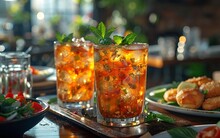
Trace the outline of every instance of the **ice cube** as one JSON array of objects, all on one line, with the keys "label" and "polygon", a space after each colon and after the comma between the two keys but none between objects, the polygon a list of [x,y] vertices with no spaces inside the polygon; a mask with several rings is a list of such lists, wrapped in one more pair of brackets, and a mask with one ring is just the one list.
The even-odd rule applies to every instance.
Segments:
[{"label": "ice cube", "polygon": [[77,74],[75,74],[73,70],[69,71],[65,70],[61,70],[60,74],[59,72],[58,74],[58,78],[63,81],[67,83],[71,83],[75,82],[76,78],[77,78]]}]

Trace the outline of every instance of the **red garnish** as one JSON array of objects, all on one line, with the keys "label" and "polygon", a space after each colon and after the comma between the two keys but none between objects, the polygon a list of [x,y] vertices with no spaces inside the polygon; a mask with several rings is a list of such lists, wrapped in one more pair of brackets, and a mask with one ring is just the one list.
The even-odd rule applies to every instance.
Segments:
[{"label": "red garnish", "polygon": [[43,109],[42,105],[41,105],[37,102],[33,101],[32,104],[32,108],[34,109],[34,113],[36,113],[42,111]]},{"label": "red garnish", "polygon": [[217,126],[212,126],[208,127],[202,130],[197,134],[196,138],[220,138],[220,128]]},{"label": "red garnish", "polygon": [[23,92],[19,91],[18,94],[18,96],[23,96],[24,98]]},{"label": "red garnish", "polygon": [[6,120],[6,118],[2,116],[0,116],[0,122],[2,122]]},{"label": "red garnish", "polygon": [[26,99],[23,94],[22,92],[18,92],[18,94],[15,99],[21,103],[23,106],[26,102]]},{"label": "red garnish", "polygon": [[13,98],[14,96],[12,92],[8,92],[5,97],[6,98]]}]

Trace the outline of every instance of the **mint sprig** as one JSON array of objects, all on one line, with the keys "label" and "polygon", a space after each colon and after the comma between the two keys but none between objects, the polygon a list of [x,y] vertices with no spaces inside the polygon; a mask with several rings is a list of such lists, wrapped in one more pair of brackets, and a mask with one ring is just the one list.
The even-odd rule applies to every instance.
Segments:
[{"label": "mint sprig", "polygon": [[133,43],[137,35],[135,33],[131,33],[126,36],[125,37],[116,35],[114,36],[113,37],[114,42],[119,45],[129,45]]},{"label": "mint sprig", "polygon": [[100,22],[97,27],[90,26],[90,31],[95,35],[89,35],[85,37],[85,39],[90,41],[96,44],[108,45],[112,44],[123,45],[129,45],[133,43],[137,35],[133,33],[131,33],[124,37],[123,36],[119,36],[117,35],[113,36],[113,41],[110,37],[111,35],[115,30],[115,28],[113,27],[109,29],[107,29],[103,22]]},{"label": "mint sprig", "polygon": [[168,116],[158,112],[148,112],[145,119],[146,122],[150,122],[155,121],[162,122],[171,123],[171,124],[175,123],[175,120],[172,118]]},{"label": "mint sprig", "polygon": [[113,43],[111,37],[110,39],[111,34],[115,31],[115,28],[112,27],[112,28],[107,29],[103,22],[100,22],[97,27],[90,26],[89,30],[90,28],[90,31],[95,35],[91,35],[85,36],[85,39],[90,41],[96,44],[108,45]]},{"label": "mint sprig", "polygon": [[67,34],[69,35],[58,33],[57,32],[56,37],[57,41],[61,43],[72,42],[73,37],[73,33]]}]

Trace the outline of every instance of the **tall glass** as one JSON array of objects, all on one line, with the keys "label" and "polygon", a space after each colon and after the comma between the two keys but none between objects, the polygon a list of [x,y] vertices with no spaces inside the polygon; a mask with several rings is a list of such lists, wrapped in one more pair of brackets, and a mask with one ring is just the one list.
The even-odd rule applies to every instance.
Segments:
[{"label": "tall glass", "polygon": [[144,117],[145,95],[146,87],[147,67],[148,45],[143,43],[138,43],[130,45],[119,47],[114,45],[110,46],[97,46],[95,49],[95,77],[97,97],[97,122],[98,122],[104,125],[111,126],[121,127],[132,126],[137,125],[144,122]]},{"label": "tall glass", "polygon": [[84,41],[84,39],[74,39],[73,42],[69,43],[61,43],[55,42],[54,47],[55,45],[55,52],[54,50],[57,81],[57,90],[58,104],[62,107],[73,109],[88,108],[93,105],[94,82],[94,48],[92,43]]},{"label": "tall glass", "polygon": [[4,82],[4,88],[3,90],[5,94],[9,92],[11,92],[15,95],[19,93],[20,92],[22,92],[26,98],[28,98],[32,97],[32,75],[30,67],[30,61],[31,55],[24,52],[5,52],[4,55],[4,66],[3,70],[4,78],[3,84]]}]

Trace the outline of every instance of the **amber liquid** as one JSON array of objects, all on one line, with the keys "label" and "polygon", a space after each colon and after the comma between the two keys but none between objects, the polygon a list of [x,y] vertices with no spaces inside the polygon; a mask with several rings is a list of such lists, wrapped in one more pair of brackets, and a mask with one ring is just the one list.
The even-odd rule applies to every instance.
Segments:
[{"label": "amber liquid", "polygon": [[95,67],[97,95],[97,102],[99,110],[102,116],[106,118],[131,118],[139,115],[142,113],[144,105],[144,97],[146,89],[146,82],[147,62],[148,48],[139,46],[135,45],[137,46],[127,47],[128,48],[122,47],[118,48],[112,47],[113,48],[105,47],[100,47],[95,50]]},{"label": "amber liquid", "polygon": [[94,52],[94,48],[91,46],[75,46],[70,43],[65,43],[67,44],[56,44],[54,53],[55,57],[55,61],[57,80],[57,95],[59,99],[60,100],[64,102],[76,102],[87,101],[91,99],[93,95],[94,89],[94,55],[93,57]]}]

